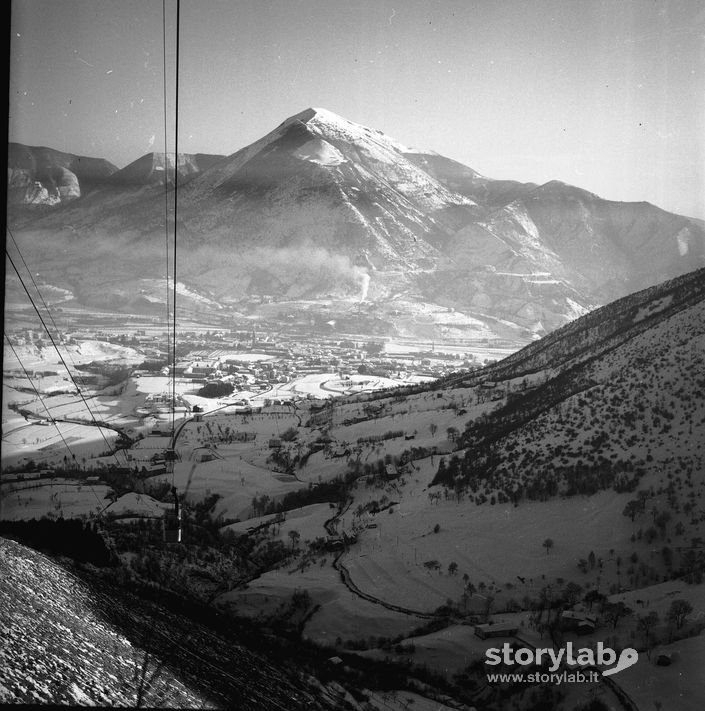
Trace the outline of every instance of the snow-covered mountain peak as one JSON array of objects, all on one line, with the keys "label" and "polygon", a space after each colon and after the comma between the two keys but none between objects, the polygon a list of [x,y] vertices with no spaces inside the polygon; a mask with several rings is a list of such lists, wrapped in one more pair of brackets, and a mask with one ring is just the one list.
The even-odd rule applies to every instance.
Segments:
[{"label": "snow-covered mountain peak", "polygon": [[340,115],[324,108],[310,107],[290,118],[289,121],[298,121],[306,123],[312,120],[322,123],[327,123],[331,125],[344,125],[352,123]]},{"label": "snow-covered mountain peak", "polygon": [[[705,239],[702,225],[643,204],[623,204],[600,199],[583,190],[553,181],[543,186],[485,178],[472,168],[429,151],[413,151],[380,131],[352,122],[324,108],[308,108],[287,118],[263,137],[227,157],[195,155],[192,172],[171,156],[149,153],[59,214],[20,212],[15,220],[32,220],[32,229],[63,230],[67,224],[80,225],[84,233],[121,234],[125,245],[136,235],[163,234],[164,176],[179,164],[180,216],[202,258],[182,279],[194,294],[207,282],[216,310],[222,296],[244,302],[252,295],[298,296],[308,294],[317,299],[358,297],[361,283],[355,267],[366,267],[371,280],[369,294],[385,310],[389,294],[412,294],[422,301],[482,316],[498,338],[524,339],[574,318],[579,311],[705,264]],[[40,149],[17,150],[12,180],[20,199],[32,196]],[[345,280],[328,267],[320,272],[316,258],[299,270],[291,270],[291,254],[306,253],[327,254],[324,262],[344,265]],[[161,252],[150,263],[131,265],[125,271],[150,279],[164,261]],[[76,258],[57,253],[68,275]],[[70,157],[57,157],[54,164],[72,171]],[[89,297],[96,305],[103,305],[103,291],[94,290]],[[223,267],[230,254],[238,272]],[[459,328],[448,338],[467,338]],[[66,192],[72,186],[66,181],[57,188]],[[44,199],[55,199],[46,186]],[[412,308],[412,329],[418,324]],[[389,333],[397,328],[389,318]]]},{"label": "snow-covered mountain peak", "polygon": [[[335,169],[335,181],[353,181],[357,190],[369,190],[370,181],[378,183],[377,191],[392,190],[396,195],[393,200],[405,203],[399,208],[409,219],[410,201],[418,204],[415,209],[422,208],[416,218],[421,220],[421,213],[446,209],[447,205],[468,206],[476,204],[470,198],[458,194],[444,186],[420,167],[415,160],[410,161],[408,156],[426,155],[404,145],[380,131],[348,120],[324,108],[309,108],[285,120],[270,136],[273,141],[289,136],[293,137],[293,157],[324,167]],[[340,174],[337,169],[345,163],[350,169]],[[361,180],[366,185],[356,184]],[[303,136],[305,143],[299,143]]]},{"label": "snow-covered mountain peak", "polygon": [[286,120],[279,128],[284,128],[296,122],[303,123],[313,132],[325,139],[336,139],[358,144],[362,143],[373,142],[402,153],[419,152],[415,149],[408,147],[380,131],[351,121],[325,108],[309,108]]}]

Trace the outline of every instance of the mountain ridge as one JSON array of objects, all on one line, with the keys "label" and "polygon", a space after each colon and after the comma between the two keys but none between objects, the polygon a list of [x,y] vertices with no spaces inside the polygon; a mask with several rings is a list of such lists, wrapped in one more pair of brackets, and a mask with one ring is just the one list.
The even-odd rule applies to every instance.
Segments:
[{"label": "mountain ridge", "polygon": [[[705,373],[701,356],[705,343],[704,319],[705,307],[705,268],[623,298],[580,318],[479,373],[460,376],[444,384],[465,387],[486,383],[495,388],[506,382],[507,395],[495,412],[467,423],[459,448],[465,452],[460,469],[464,483],[475,478],[504,493],[520,491],[528,470],[536,480],[556,487],[553,494],[566,491],[576,475],[584,476],[587,489],[594,485],[595,473],[603,473],[608,486],[635,487],[642,477],[655,475],[663,469],[695,472],[702,466],[705,431],[705,412],[697,398],[705,389]],[[641,421],[640,431],[633,426],[637,415]],[[448,483],[445,474],[435,481]]]},{"label": "mountain ridge", "polygon": [[[399,335],[390,314],[424,302],[462,314],[466,321],[453,329],[457,337],[480,337],[472,325],[478,318],[492,333],[503,322],[502,335],[521,343],[549,331],[596,306],[705,264],[705,232],[699,223],[646,204],[607,201],[585,190],[553,180],[543,185],[485,178],[473,169],[428,151],[412,149],[378,131],[352,122],[324,109],[308,109],[293,115],[253,143],[225,157],[180,157],[185,179],[179,182],[179,217],[181,248],[186,255],[180,276],[190,288],[206,288],[214,303],[242,305],[254,296],[268,295],[282,301],[337,299],[343,309],[362,301],[387,325],[389,335]],[[139,281],[163,266],[164,198],[158,155],[149,153],[111,176],[113,183],[62,206],[61,213],[45,212],[17,224],[34,240],[47,229],[61,241],[69,223],[74,237],[86,239],[110,235],[116,250],[139,252],[143,258],[129,266],[139,292]]]},{"label": "mountain ridge", "polygon": [[79,198],[82,193],[82,185],[84,189],[103,185],[118,168],[105,159],[82,156],[63,152],[44,146],[35,147],[11,142],[8,145],[8,206],[33,205],[52,206]]}]

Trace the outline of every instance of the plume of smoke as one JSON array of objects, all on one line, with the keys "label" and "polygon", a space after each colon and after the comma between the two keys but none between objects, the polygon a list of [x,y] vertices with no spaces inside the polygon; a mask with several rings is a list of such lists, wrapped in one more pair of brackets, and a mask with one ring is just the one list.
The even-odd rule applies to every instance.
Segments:
[{"label": "plume of smoke", "polygon": [[[371,279],[367,267],[355,265],[351,258],[306,240],[299,244],[282,247],[254,246],[247,250],[223,243],[182,246],[178,280],[202,280],[203,285],[215,293],[231,292],[238,293],[238,283],[245,289],[255,273],[259,284],[266,289],[266,279],[271,277],[272,289],[289,290],[291,294],[304,293],[310,288],[328,290],[332,293],[343,293],[362,302],[367,299]],[[98,276],[126,273],[133,278],[165,278],[163,239],[146,239],[138,233],[126,231],[93,230],[90,235],[90,252],[86,254],[84,235],[69,227],[48,239],[45,231],[19,234],[23,252],[42,264],[83,264]]]},{"label": "plume of smoke", "polygon": [[360,302],[364,302],[367,298],[368,290],[369,290],[370,278],[369,274],[365,271],[358,269],[361,283],[361,287]]},{"label": "plume of smoke", "polygon": [[351,294],[356,294],[360,301],[364,301],[368,294],[370,279],[367,269],[354,264],[348,256],[334,252],[310,242],[305,242],[294,246],[278,247],[255,247],[247,251],[228,251],[222,248],[202,247],[189,254],[188,262],[184,267],[194,272],[204,272],[215,267],[229,269],[233,279],[247,279],[250,274],[266,272],[272,277],[273,284],[290,285],[298,283],[315,285],[336,290],[345,289]]}]

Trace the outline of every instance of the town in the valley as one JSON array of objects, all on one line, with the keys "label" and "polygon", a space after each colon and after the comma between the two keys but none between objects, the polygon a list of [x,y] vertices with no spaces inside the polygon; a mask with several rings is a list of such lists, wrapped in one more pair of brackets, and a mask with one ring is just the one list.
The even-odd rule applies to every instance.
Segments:
[{"label": "town in the valley", "polygon": [[481,338],[439,342],[417,339],[337,333],[331,324],[326,331],[308,332],[300,326],[258,321],[228,328],[225,318],[203,326],[192,323],[178,329],[175,345],[163,320],[138,315],[117,317],[111,314],[75,313],[55,307],[50,330],[41,328],[24,309],[15,313],[15,327],[6,331],[3,412],[3,468],[20,469],[29,462],[45,472],[64,467],[65,442],[73,440],[89,459],[106,453],[106,442],[121,436],[123,442],[170,429],[175,415],[180,421],[194,412],[246,415],[273,406],[295,406],[333,398],[428,382],[454,372],[472,370],[515,351],[517,344],[497,339]]}]

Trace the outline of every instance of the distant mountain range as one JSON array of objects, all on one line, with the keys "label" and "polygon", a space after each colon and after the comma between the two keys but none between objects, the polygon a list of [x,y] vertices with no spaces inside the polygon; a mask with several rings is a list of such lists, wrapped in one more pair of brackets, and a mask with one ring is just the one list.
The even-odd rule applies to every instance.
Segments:
[{"label": "distant mountain range", "polygon": [[705,265],[705,231],[697,221],[669,213],[647,203],[622,203],[605,200],[582,189],[555,181],[540,185],[485,178],[472,169],[431,152],[413,150],[375,130],[351,122],[323,109],[309,109],[289,118],[258,141],[231,155],[146,155],[120,171],[105,161],[12,144],[10,152],[10,223],[25,251],[35,254],[47,283],[71,292],[79,304],[137,312],[163,301],[163,289],[155,287],[165,276],[165,236],[172,227],[174,170],[177,165],[179,280],[183,285],[185,307],[204,309],[230,308],[258,315],[254,304],[263,299],[280,304],[280,316],[301,301],[329,316],[330,323],[348,323],[353,310],[359,332],[374,321],[376,333],[469,339],[501,337],[520,344],[554,329],[596,306]]}]

